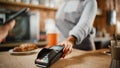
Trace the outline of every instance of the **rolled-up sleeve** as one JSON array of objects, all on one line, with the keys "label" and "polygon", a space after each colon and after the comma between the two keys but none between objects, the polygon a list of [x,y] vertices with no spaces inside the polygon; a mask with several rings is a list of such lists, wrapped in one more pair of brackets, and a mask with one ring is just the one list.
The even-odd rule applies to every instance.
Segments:
[{"label": "rolled-up sleeve", "polygon": [[69,33],[69,35],[74,35],[76,38],[77,39],[76,44],[80,44],[87,36],[89,34],[90,34],[91,29],[93,25],[93,22],[95,18],[97,10],[97,5],[96,1],[92,0],[88,0],[90,1],[86,2],[82,13],[80,18],[77,24]]}]

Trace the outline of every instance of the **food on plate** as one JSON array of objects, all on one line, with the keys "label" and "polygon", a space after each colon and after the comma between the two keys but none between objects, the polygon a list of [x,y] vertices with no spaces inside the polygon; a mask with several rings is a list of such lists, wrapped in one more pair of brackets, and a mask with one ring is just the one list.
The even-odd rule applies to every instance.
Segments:
[{"label": "food on plate", "polygon": [[20,45],[19,46],[14,48],[13,51],[16,52],[21,52],[30,51],[38,48],[36,44],[26,43]]}]

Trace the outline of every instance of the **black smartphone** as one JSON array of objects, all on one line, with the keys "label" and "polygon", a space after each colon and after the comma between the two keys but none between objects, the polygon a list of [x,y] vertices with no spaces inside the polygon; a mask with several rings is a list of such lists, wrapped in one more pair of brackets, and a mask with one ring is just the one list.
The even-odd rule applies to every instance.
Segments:
[{"label": "black smartphone", "polygon": [[8,23],[14,19],[15,19],[20,16],[23,15],[23,14],[28,12],[29,10],[29,8],[24,8],[20,10],[19,11],[12,15],[4,22],[0,23],[0,25],[4,25]]}]

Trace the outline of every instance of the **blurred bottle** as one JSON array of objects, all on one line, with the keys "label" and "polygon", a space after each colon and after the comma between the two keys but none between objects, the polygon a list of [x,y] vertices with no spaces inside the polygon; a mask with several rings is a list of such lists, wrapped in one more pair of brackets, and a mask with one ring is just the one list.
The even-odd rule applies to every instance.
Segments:
[{"label": "blurred bottle", "polygon": [[47,43],[48,43],[46,47],[48,48],[52,46],[57,45],[58,39],[58,32],[55,25],[55,21],[52,19],[47,19],[45,22],[45,28],[47,36]]}]

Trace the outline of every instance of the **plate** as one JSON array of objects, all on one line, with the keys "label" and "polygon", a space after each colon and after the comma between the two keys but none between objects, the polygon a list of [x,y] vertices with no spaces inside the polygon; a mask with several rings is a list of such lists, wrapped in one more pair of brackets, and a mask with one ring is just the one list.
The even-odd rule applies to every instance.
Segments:
[{"label": "plate", "polygon": [[10,54],[19,55],[23,55],[32,54],[38,52],[38,50],[37,49],[29,51],[21,52],[14,52],[13,49],[10,49],[9,52]]}]

